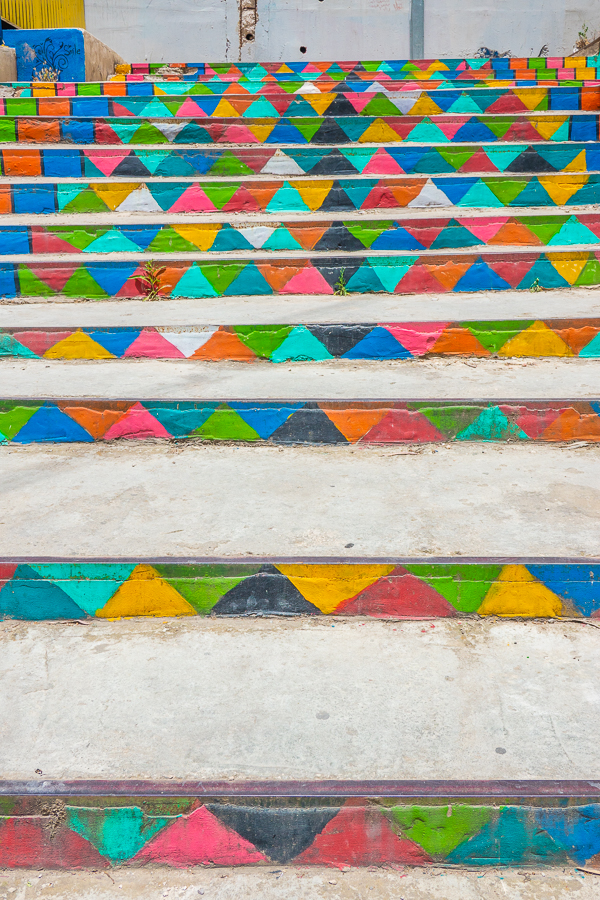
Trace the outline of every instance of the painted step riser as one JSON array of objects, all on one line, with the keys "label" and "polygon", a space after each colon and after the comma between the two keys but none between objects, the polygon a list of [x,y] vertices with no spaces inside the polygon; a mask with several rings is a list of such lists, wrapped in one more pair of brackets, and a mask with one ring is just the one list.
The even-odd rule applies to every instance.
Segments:
[{"label": "painted step riser", "polygon": [[[158,274],[160,296],[197,298],[233,296],[367,294],[377,293],[400,294],[521,290],[541,290],[600,284],[600,252],[586,249],[539,253],[528,251],[513,253],[489,251],[481,255],[365,256],[357,254],[343,258],[330,257],[283,259],[279,257],[215,261],[165,260]],[[7,298],[56,296],[95,299],[147,296],[147,286],[142,280],[147,274],[143,261],[129,261],[46,262],[0,263],[0,296]]]},{"label": "painted step riser", "polygon": [[[572,215],[536,216],[503,216],[468,218],[407,219],[397,222],[364,219],[333,222],[305,219],[299,222],[247,223],[240,225],[212,222],[206,224],[110,225],[22,225],[0,226],[0,256],[88,253],[144,253],[148,254],[253,251],[321,251],[325,252],[404,251],[442,250],[490,247],[562,247],[600,244],[600,213],[580,213]],[[330,190],[326,184],[320,193]]]},{"label": "painted step riser", "polygon": [[325,445],[426,444],[445,442],[549,443],[575,441],[600,442],[600,401],[501,401],[427,400],[411,401],[326,401],[143,400],[41,399],[0,399],[0,444],[82,443],[156,439],[171,441],[196,440],[222,442]]},{"label": "painted step riser", "polygon": [[143,617],[220,616],[357,616],[390,619],[417,619],[486,616],[521,618],[600,617],[600,563],[591,561],[491,560],[466,561],[408,560],[322,562],[268,559],[252,561],[212,560],[122,560],[96,561],[0,560],[0,619],[43,621]]},{"label": "painted step riser", "polygon": [[[6,177],[24,177],[39,176],[68,178],[91,177],[178,177],[259,175],[284,176],[429,175],[452,176],[461,171],[464,180],[458,182],[452,203],[461,203],[465,192],[458,186],[478,183],[477,173],[487,173],[483,177],[486,184],[495,184],[494,178],[500,174],[514,181],[514,193],[509,189],[498,197],[478,196],[478,205],[502,205],[517,199],[519,185],[528,184],[528,176],[543,176],[550,186],[555,183],[549,177],[563,172],[562,184],[581,187],[588,183],[583,174],[600,172],[600,148],[595,144],[576,143],[548,144],[530,145],[421,146],[377,147],[357,146],[296,148],[252,147],[189,149],[156,146],[151,149],[106,148],[99,146],[87,149],[61,147],[40,149],[23,145],[0,149],[1,173]],[[409,192],[417,182],[403,180]],[[535,206],[539,188],[530,200]],[[395,202],[386,198],[384,205]]]},{"label": "painted step riser", "polygon": [[[485,869],[500,866],[538,867],[597,866],[600,860],[600,803],[597,798],[482,800],[454,796],[440,800],[421,798],[411,801],[382,797],[371,799],[342,796],[318,799],[299,796],[284,800],[271,798],[207,797],[205,793],[196,797],[120,797],[118,802],[111,796],[83,798],[46,794],[42,797],[12,796],[3,799],[4,814],[0,821],[0,866],[4,869],[25,868],[110,870],[144,866],[175,867],[302,866],[310,876],[311,865],[345,869],[357,866],[467,866]],[[52,812],[39,810],[42,803]]]},{"label": "painted step riser", "polygon": [[600,319],[592,319],[455,322],[356,324],[261,325],[206,326],[165,328],[128,326],[95,328],[0,328],[0,357],[60,359],[101,359],[138,358],[252,362],[259,359],[278,363],[292,361],[327,361],[333,358],[375,360],[429,358],[433,356],[482,358],[496,355],[501,358],[577,357],[600,358]]},{"label": "painted step riser", "polygon": [[216,117],[170,119],[158,118],[92,118],[0,117],[0,142],[90,144],[158,144],[163,143],[188,144],[329,144],[342,145],[355,142],[386,144],[426,141],[432,143],[502,142],[506,143],[540,141],[597,141],[599,116],[591,113],[573,114],[536,114],[504,116],[469,115],[403,116],[339,116],[335,117],[275,118],[264,120]]},{"label": "painted step riser", "polygon": [[321,94],[275,94],[271,92],[260,95],[218,95],[214,97],[165,95],[163,91],[153,97],[53,97],[39,98],[31,97],[0,98],[0,116],[57,117],[185,117],[206,116],[224,117],[239,116],[251,118],[284,116],[288,117],[339,116],[408,116],[450,114],[527,114],[533,112],[597,112],[600,107],[600,85],[596,87],[568,88],[541,88],[530,91],[517,89],[489,91],[477,89],[469,94],[461,91],[393,92],[364,91],[360,93],[347,91]]}]

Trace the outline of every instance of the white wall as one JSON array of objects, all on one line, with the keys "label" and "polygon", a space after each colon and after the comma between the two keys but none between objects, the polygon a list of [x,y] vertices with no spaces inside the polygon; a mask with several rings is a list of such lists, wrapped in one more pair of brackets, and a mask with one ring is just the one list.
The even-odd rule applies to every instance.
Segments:
[{"label": "white wall", "polygon": [[[131,62],[191,62],[229,60],[308,60],[405,58],[409,56],[410,0],[257,0],[258,19],[253,43],[239,40],[239,0],[85,0],[87,29]],[[519,56],[535,55],[544,44],[548,45],[551,55],[569,54],[583,22],[600,30],[600,3],[596,0],[425,0],[425,53],[427,57],[472,55],[482,45]],[[300,52],[301,45],[307,48],[306,55]]]}]

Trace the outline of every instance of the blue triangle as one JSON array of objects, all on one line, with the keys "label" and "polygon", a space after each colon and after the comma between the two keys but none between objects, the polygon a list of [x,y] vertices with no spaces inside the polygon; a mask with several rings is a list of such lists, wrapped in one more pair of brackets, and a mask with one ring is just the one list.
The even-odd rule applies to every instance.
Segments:
[{"label": "blue triangle", "polygon": [[101,263],[86,263],[86,269],[91,276],[104,291],[110,296],[115,296],[122,288],[128,280],[138,269],[138,261],[126,263],[125,262]]},{"label": "blue triangle", "polygon": [[433,184],[446,195],[452,204],[457,205],[479,179],[478,176],[457,176],[454,178],[446,178],[432,179]]},{"label": "blue triangle", "polygon": [[282,119],[275,127],[263,143],[272,144],[284,143],[303,144],[308,143],[307,139],[295,126],[288,122]]},{"label": "blue triangle", "polygon": [[386,151],[397,163],[403,170],[407,174],[411,173],[417,165],[430,150],[426,147],[413,147],[415,148],[404,147],[386,146]]},{"label": "blue triangle", "polygon": [[143,250],[146,250],[151,243],[164,226],[162,225],[142,225],[134,226],[118,225],[114,228],[127,239],[135,244]]},{"label": "blue triangle", "polygon": [[116,328],[113,330],[108,329],[95,331],[86,331],[89,336],[108,351],[118,358],[122,357],[126,350],[141,333],[141,329],[133,330],[122,328]]},{"label": "blue triangle", "polygon": [[343,354],[342,358],[351,359],[402,359],[411,358],[412,354],[399,343],[387,329],[377,326],[350,350]]},{"label": "blue triangle", "polygon": [[378,236],[371,246],[372,250],[401,250],[405,251],[420,250],[426,249],[422,243],[402,227],[396,227],[396,228],[388,230]]},{"label": "blue triangle", "polygon": [[295,412],[305,406],[304,402],[294,403],[287,402],[284,406],[283,403],[229,402],[228,406],[235,410],[244,421],[259,434],[261,439],[266,440]]},{"label": "blue triangle", "polygon": [[85,618],[86,614],[70,597],[54,584],[45,580],[34,570],[26,565],[19,565],[11,579],[0,592],[0,616],[19,619],[34,620],[78,619]]},{"label": "blue triangle", "polygon": [[58,443],[83,442],[94,442],[92,436],[86,431],[73,419],[61,411],[56,405],[45,405],[39,409],[34,414],[20,430],[13,439],[14,443],[21,444],[47,442]]},{"label": "blue triangle", "polygon": [[527,564],[527,569],[553,592],[566,600],[570,601],[583,616],[590,617],[596,610],[600,609],[600,566],[587,564],[570,564],[566,565],[554,564],[531,565]]},{"label": "blue triangle", "polygon": [[484,290],[505,290],[510,289],[510,285],[496,273],[480,258],[473,264],[459,281],[454,288],[454,292],[466,291],[467,292],[472,292]]},{"label": "blue triangle", "polygon": [[595,803],[580,807],[540,809],[536,811],[536,819],[540,827],[544,829],[568,854],[578,865],[583,865],[600,851],[600,804]]},{"label": "blue triangle", "polygon": [[484,142],[496,142],[498,139],[494,133],[484,124],[476,118],[472,118],[459,129],[452,139],[454,143],[461,142],[483,143]]}]

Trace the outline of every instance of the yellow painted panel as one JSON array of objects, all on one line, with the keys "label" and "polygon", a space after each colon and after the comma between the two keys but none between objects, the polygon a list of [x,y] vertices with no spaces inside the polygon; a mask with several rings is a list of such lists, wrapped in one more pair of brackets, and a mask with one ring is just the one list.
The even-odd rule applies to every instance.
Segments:
[{"label": "yellow painted panel", "polygon": [[563,603],[560,597],[555,594],[539,581],[523,565],[508,565],[503,568],[498,579],[491,587],[478,611],[479,615],[488,615],[522,617],[555,617],[563,615]]},{"label": "yellow painted panel", "polygon": [[498,352],[498,356],[513,357],[565,357],[574,355],[572,351],[563,340],[542,321],[536,321],[529,327],[503,345]]},{"label": "yellow painted panel", "polygon": [[68,337],[60,341],[47,350],[43,357],[50,359],[115,359],[114,355],[108,351],[88,335],[80,331],[72,334]]},{"label": "yellow painted panel", "polygon": [[0,0],[0,13],[3,18],[12,24],[24,29],[49,28],[85,28],[85,19],[84,0]]},{"label": "yellow painted panel", "polygon": [[121,585],[115,594],[102,609],[97,611],[96,617],[114,619],[123,617],[150,616],[166,617],[196,615],[195,609],[150,566],[141,564],[134,569],[128,581]]}]

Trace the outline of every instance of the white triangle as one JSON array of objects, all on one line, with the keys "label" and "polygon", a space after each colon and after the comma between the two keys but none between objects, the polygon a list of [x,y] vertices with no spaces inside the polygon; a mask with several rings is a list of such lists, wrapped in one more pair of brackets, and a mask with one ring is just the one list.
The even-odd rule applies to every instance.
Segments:
[{"label": "white triangle", "polygon": [[218,325],[213,327],[206,327],[201,330],[175,332],[158,330],[163,338],[174,346],[188,359],[198,349],[206,343],[218,329]]},{"label": "white triangle", "polygon": [[145,184],[131,192],[121,204],[117,207],[115,211],[120,212],[157,212],[162,213],[163,211]]},{"label": "white triangle", "polygon": [[371,85],[368,92],[382,92],[387,94],[390,93],[389,88],[379,82],[375,81]]},{"label": "white triangle", "polygon": [[315,84],[311,82],[305,82],[299,89],[294,92],[296,94],[320,94],[321,92]]},{"label": "white triangle", "polygon": [[277,229],[264,226],[252,226],[254,227],[240,228],[237,229],[255,249],[260,249],[273,233]]},{"label": "white triangle", "polygon": [[169,142],[172,142],[188,123],[187,121],[179,122],[167,122],[153,121],[152,124],[167,138]]},{"label": "white triangle", "polygon": [[304,170],[292,159],[287,156],[279,147],[274,154],[265,165],[261,171],[261,174],[270,174],[283,176],[296,175],[305,175]]},{"label": "white triangle", "polygon": [[412,93],[390,93],[389,98],[393,103],[403,114],[407,114],[413,107],[420,97],[422,93],[416,92]]},{"label": "white triangle", "polygon": [[442,207],[447,207],[453,205],[447,196],[428,179],[419,195],[409,202],[408,207],[429,207],[433,206]]}]

